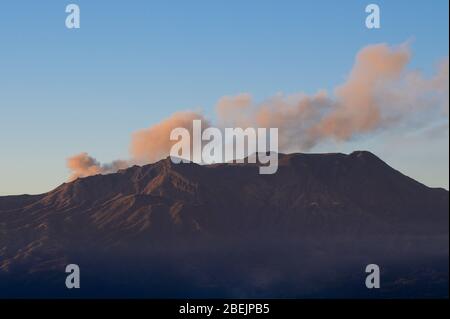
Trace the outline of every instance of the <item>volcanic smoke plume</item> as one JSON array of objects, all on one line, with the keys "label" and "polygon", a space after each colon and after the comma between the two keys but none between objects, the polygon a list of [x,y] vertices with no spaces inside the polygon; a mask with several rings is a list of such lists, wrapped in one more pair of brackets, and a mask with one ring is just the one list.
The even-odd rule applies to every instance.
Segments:
[{"label": "volcanic smoke plume", "polygon": [[107,174],[116,172],[121,169],[127,168],[129,165],[127,161],[118,160],[113,162],[109,164],[101,164],[94,158],[90,156],[85,152],[68,158],[67,163],[68,168],[72,171],[72,175],[70,176],[69,180],[73,180],[82,177],[99,174]]},{"label": "volcanic smoke plume", "polygon": [[138,131],[133,134],[131,145],[131,155],[135,162],[144,164],[155,162],[169,155],[171,147],[177,141],[170,141],[170,132],[175,128],[180,127],[186,128],[192,136],[193,124],[193,120],[201,120],[204,127],[208,126],[208,121],[200,114],[193,112],[177,112],[167,119],[149,128]]},{"label": "volcanic smoke plume", "polygon": [[[448,121],[449,95],[449,60],[447,56],[439,65],[434,76],[427,78],[417,71],[406,70],[411,56],[410,47],[406,43],[395,48],[384,44],[366,46],[357,54],[355,62],[345,82],[335,88],[332,95],[323,90],[311,95],[300,93],[288,95],[279,94],[259,103],[255,103],[250,94],[244,93],[220,98],[216,106],[216,125],[220,127],[259,127],[279,129],[279,148],[281,152],[291,152],[306,151],[326,140],[331,139],[346,141],[354,137],[389,129],[400,124],[407,126],[414,122],[414,127],[425,124],[431,116],[440,117]],[[177,141],[170,141],[170,133],[173,128],[183,127],[192,132],[192,120],[197,119],[202,121],[202,127],[210,126],[210,122],[201,113],[188,111],[176,113],[152,127],[135,132],[132,137],[130,151],[131,158],[127,161],[119,160],[103,166],[85,152],[68,159],[67,165],[72,172],[71,179],[102,173],[111,173],[133,164],[145,164],[154,162],[168,156],[171,146]]]}]

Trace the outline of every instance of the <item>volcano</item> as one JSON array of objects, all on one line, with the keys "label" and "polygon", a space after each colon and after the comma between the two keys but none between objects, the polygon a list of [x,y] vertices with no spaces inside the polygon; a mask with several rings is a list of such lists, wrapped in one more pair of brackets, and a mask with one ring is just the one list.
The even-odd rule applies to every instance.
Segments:
[{"label": "volcano", "polygon": [[[279,168],[275,175],[260,175],[258,164],[238,163],[199,165],[192,163],[173,164],[169,158],[143,167],[135,166],[111,174],[91,176],[66,183],[45,194],[0,197],[0,294],[4,297],[183,297],[372,297],[448,297],[449,192],[443,189],[430,188],[400,173],[370,152],[357,151],[350,154],[279,154]],[[373,293],[364,287],[364,266],[370,263],[380,264],[385,280],[382,288]],[[84,287],[76,291],[68,291],[64,285],[64,267],[70,263],[80,264]]]}]

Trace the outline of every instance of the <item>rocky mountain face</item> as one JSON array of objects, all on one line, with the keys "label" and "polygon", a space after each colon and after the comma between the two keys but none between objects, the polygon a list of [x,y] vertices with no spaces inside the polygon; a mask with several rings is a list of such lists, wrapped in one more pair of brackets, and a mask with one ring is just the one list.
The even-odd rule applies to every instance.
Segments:
[{"label": "rocky mountain face", "polygon": [[[60,271],[66,264],[75,260],[123,260],[122,267],[131,259],[156,264],[154,256],[176,258],[187,256],[188,263],[205,273],[213,263],[224,265],[223,258],[248,265],[248,269],[254,269],[261,251],[271,260],[278,258],[283,265],[290,258],[301,260],[306,256],[314,255],[313,259],[322,254],[331,262],[353,256],[358,259],[393,256],[417,259],[421,256],[438,256],[448,260],[449,208],[449,194],[446,190],[429,188],[400,173],[369,152],[358,151],[351,154],[279,154],[279,170],[273,175],[259,175],[258,164],[219,164],[204,166],[193,164],[174,164],[168,159],[141,167],[135,166],[114,174],[93,176],[66,183],[45,194],[0,197],[0,278],[9,278],[14,274],[34,274],[34,278]],[[284,268],[270,266],[262,262],[273,272]],[[244,296],[254,296],[242,287]],[[286,251],[281,258],[276,253]],[[278,277],[274,274],[261,277]]]}]

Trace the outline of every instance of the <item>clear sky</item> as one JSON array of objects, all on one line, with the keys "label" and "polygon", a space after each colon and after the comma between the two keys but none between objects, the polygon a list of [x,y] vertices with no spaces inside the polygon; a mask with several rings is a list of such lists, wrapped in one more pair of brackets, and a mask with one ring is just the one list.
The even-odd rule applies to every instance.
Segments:
[{"label": "clear sky", "polygon": [[[410,41],[413,56],[409,67],[431,75],[433,68],[448,52],[448,0],[418,0],[372,1],[381,6],[381,30],[368,30],[365,26],[365,7],[370,1],[352,0],[341,1],[323,0],[273,0],[111,1],[73,0],[33,1],[15,0],[0,3],[0,195],[46,192],[64,182],[69,175],[65,161],[67,157],[85,150],[104,162],[127,157],[131,132],[148,127],[179,110],[194,109],[210,115],[219,97],[246,92],[261,100],[280,92],[290,93],[299,92],[313,93],[319,89],[331,90],[345,79],[359,50],[366,45],[383,42],[395,45]],[[393,138],[371,137],[337,145],[321,145],[312,151],[335,151],[350,152],[355,149],[366,149],[374,152],[400,171],[430,186],[448,187],[448,130],[445,137],[414,138],[416,131]],[[65,6],[72,2],[81,7],[81,30],[68,30],[65,26]]]}]

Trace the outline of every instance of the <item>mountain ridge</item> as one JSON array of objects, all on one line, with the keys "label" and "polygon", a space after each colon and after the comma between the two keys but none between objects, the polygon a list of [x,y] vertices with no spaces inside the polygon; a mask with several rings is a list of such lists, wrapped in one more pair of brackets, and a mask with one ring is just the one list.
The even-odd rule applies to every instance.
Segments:
[{"label": "mountain ridge", "polygon": [[[448,204],[448,192],[442,189],[430,188],[412,179],[392,168],[372,153],[365,151],[356,151],[348,155],[340,153],[314,154],[279,154],[279,171],[273,175],[259,175],[254,167],[260,164],[235,163],[200,165],[193,163],[174,164],[167,158],[153,164],[131,167],[113,174],[88,176],[59,186],[50,192],[33,196],[0,197],[0,212],[7,213],[11,211],[26,213],[49,215],[59,212],[79,210],[92,212],[96,209],[103,212],[106,207],[112,211],[125,210],[152,211],[152,203],[156,207],[164,206],[170,216],[180,209],[203,209],[219,213],[215,214],[220,221],[220,214],[231,215],[222,211],[225,206],[232,211],[246,211],[245,216],[262,212],[270,215],[270,208],[275,212],[284,210],[306,216],[319,212],[326,214],[333,211],[351,211],[356,214],[359,210],[369,217],[380,217],[385,222],[396,222],[398,215],[406,215],[402,210],[408,210],[408,217],[414,222],[423,217],[423,211],[432,208],[428,213],[431,223],[433,218],[444,218],[442,211]],[[191,223],[199,222],[192,217]],[[380,206],[379,200],[384,201]],[[273,213],[273,220],[277,213]]]}]

